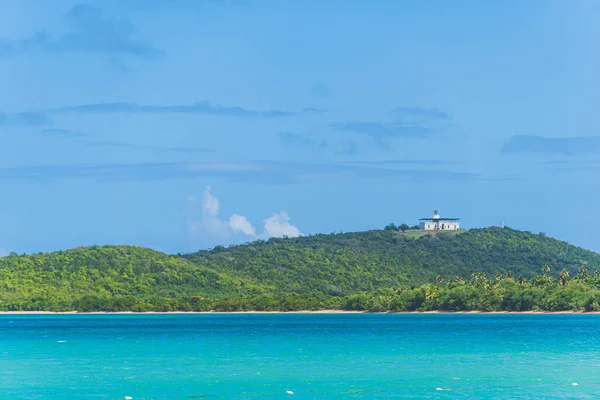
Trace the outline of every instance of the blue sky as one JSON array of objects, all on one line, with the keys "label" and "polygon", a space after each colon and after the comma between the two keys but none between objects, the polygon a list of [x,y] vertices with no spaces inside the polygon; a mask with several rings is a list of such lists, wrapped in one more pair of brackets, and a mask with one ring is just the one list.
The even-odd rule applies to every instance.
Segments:
[{"label": "blue sky", "polygon": [[466,228],[499,224],[502,218],[510,227],[544,233],[600,252],[597,236],[600,158],[600,53],[600,3],[593,0],[567,1],[380,1],[140,0],[92,2],[4,0],[0,8],[0,252],[38,252],[95,244],[134,244],[176,253],[273,236],[364,230],[384,227],[389,222],[414,224],[437,208],[445,216],[460,217]]}]

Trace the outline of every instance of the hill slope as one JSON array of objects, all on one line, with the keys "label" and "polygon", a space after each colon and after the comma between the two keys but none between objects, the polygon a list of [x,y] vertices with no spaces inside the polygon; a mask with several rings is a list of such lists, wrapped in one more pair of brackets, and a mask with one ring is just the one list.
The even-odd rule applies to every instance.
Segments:
[{"label": "hill slope", "polygon": [[262,288],[239,279],[195,265],[183,259],[140,247],[124,246],[95,246],[50,253],[0,258],[0,310],[31,310],[104,309],[114,311],[148,308],[147,301],[152,301],[152,305],[165,304],[162,300],[184,295],[215,297],[236,296],[263,292]]},{"label": "hill slope", "polygon": [[543,265],[548,265],[554,277],[565,267],[573,275],[584,264],[590,272],[600,268],[600,255],[548,237],[509,229],[489,228],[468,231],[458,234],[416,235],[387,230],[311,236],[289,239],[274,239],[180,256],[171,256],[150,249],[128,246],[95,246],[50,253],[0,258],[0,311],[22,310],[137,311],[208,310],[217,309],[222,311],[245,309],[278,310],[339,308],[345,300],[341,296],[396,287],[416,286],[434,281],[439,274],[448,279],[458,275],[468,279],[472,273],[483,272],[490,278],[498,272],[531,277],[540,273]]},{"label": "hill slope", "polygon": [[326,294],[337,295],[401,285],[417,285],[433,281],[439,275],[449,278],[459,275],[468,279],[472,273],[485,272],[490,278],[497,273],[512,272],[517,278],[520,274],[528,278],[540,274],[542,266],[548,265],[554,275],[566,268],[572,274],[584,264],[591,270],[600,269],[600,255],[543,235],[503,228],[473,229],[460,234],[447,234],[427,235],[415,238],[390,230],[337,234],[325,234],[289,239],[274,239],[226,248],[221,247],[183,256],[188,260],[216,271],[231,274],[255,283],[276,287],[277,291],[304,293],[320,292]]}]

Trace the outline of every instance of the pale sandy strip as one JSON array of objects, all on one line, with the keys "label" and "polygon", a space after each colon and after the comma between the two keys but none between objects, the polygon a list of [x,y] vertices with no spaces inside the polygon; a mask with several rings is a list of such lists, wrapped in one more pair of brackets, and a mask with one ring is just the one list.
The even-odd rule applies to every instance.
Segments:
[{"label": "pale sandy strip", "polygon": [[333,310],[308,311],[292,311],[288,312],[278,311],[247,311],[225,312],[207,311],[209,312],[185,312],[181,311],[167,312],[90,312],[86,313],[73,311],[67,312],[31,311],[14,311],[0,312],[0,315],[83,315],[109,314],[144,315],[163,314],[167,315],[174,314],[182,314],[186,315],[191,314],[205,315],[216,314],[487,314],[491,315],[500,314],[512,314],[516,315],[529,314],[535,314],[539,315],[550,314],[600,314],[598,311],[591,312],[571,311],[558,311],[554,312],[548,311],[525,311],[519,312],[497,311],[486,312],[480,311],[429,311],[421,312],[417,311],[411,312],[380,312]]}]

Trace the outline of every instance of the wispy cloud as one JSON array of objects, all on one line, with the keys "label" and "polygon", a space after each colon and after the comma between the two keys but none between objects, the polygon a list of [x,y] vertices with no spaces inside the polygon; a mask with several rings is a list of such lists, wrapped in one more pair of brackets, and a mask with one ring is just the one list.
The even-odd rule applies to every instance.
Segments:
[{"label": "wispy cloud", "polygon": [[131,68],[125,64],[123,62],[120,58],[116,57],[110,57],[107,61],[107,66],[112,69],[125,73],[130,72]]},{"label": "wispy cloud", "polygon": [[338,150],[336,153],[340,155],[357,155],[359,152],[358,145],[356,142],[352,141],[346,141],[344,142],[343,142],[341,150]]},{"label": "wispy cloud", "polygon": [[66,129],[44,129],[40,132],[45,136],[52,137],[78,138],[89,137],[89,135],[85,133],[78,131]]},{"label": "wispy cloud", "polygon": [[569,157],[568,159],[552,160],[547,160],[540,163],[543,166],[552,170],[556,172],[574,172],[597,171],[600,167],[600,159],[594,160],[585,160],[578,157]]},{"label": "wispy cloud", "polygon": [[554,168],[553,171],[558,172],[564,173],[583,172],[589,172],[594,171],[594,172],[598,171],[599,167],[598,166],[588,165],[572,165],[570,166],[561,167],[557,168]]},{"label": "wispy cloud", "polygon": [[220,215],[220,202],[212,192],[211,187],[207,186],[203,192],[201,206],[201,216],[198,220],[193,216],[194,212],[197,207],[197,199],[193,196],[188,196],[188,228],[190,235],[201,234],[217,235],[222,238],[240,235],[254,239],[260,238],[265,239],[272,237],[294,237],[301,236],[301,233],[297,227],[291,224],[289,215],[284,211],[278,212],[263,220],[264,226],[263,233],[258,234],[255,228],[246,216],[237,214],[233,214],[227,219],[221,219]]},{"label": "wispy cloud", "polygon": [[165,152],[190,153],[209,153],[214,151],[213,149],[197,147],[181,147],[159,146],[148,145],[131,143],[110,141],[90,140],[81,140],[77,143],[91,147],[102,147],[123,148],[137,150],[143,150]]},{"label": "wispy cloud", "polygon": [[26,52],[41,51],[54,53],[81,52],[130,55],[145,58],[155,58],[162,53],[150,44],[135,38],[135,27],[125,17],[118,20],[108,17],[100,8],[85,4],[80,4],[72,7],[64,16],[67,32],[55,36],[45,31],[39,31],[30,37],[17,40],[4,40],[0,48],[0,55],[13,55]]},{"label": "wispy cloud", "polygon": [[433,132],[431,129],[421,125],[409,124],[401,122],[349,122],[345,123],[339,123],[331,124],[330,127],[337,131],[355,133],[367,136],[380,145],[386,145],[386,140],[391,138],[404,137],[410,137],[423,138],[428,136]]},{"label": "wispy cloud", "polygon": [[423,120],[429,123],[436,121],[442,121],[449,122],[453,120],[451,115],[439,109],[433,108],[411,107],[398,107],[391,110],[391,114],[398,118],[405,118],[403,119],[411,118]]},{"label": "wispy cloud", "polygon": [[308,135],[288,132],[280,132],[278,135],[280,141],[283,145],[293,149],[298,149],[302,148],[313,151],[333,148],[335,154],[340,155],[355,155],[359,153],[358,145],[355,141],[341,140],[336,143],[331,143],[326,140],[320,140]]},{"label": "wispy cloud", "polygon": [[204,11],[206,6],[233,7],[240,7],[245,5],[249,2],[246,0],[131,0],[124,2],[120,2],[119,6],[133,10],[150,10],[154,11],[169,10],[173,10],[174,8],[185,9],[188,11]]},{"label": "wispy cloud", "polygon": [[553,138],[530,135],[517,135],[511,137],[503,146],[501,150],[504,154],[523,153],[536,153],[550,155],[573,156],[586,153],[598,153],[600,150],[600,136],[571,137]]},{"label": "wispy cloud", "polygon": [[232,106],[214,105],[208,102],[200,102],[187,105],[149,105],[134,103],[107,103],[87,104],[72,106],[68,106],[45,110],[47,113],[116,113],[139,114],[164,114],[168,113],[183,114],[216,115],[240,117],[272,118],[293,116],[305,113],[312,113],[312,111],[293,112],[278,110],[254,110],[248,109],[238,106]]},{"label": "wispy cloud", "polygon": [[330,90],[324,85],[320,83],[317,83],[312,86],[311,90],[311,94],[316,97],[323,98],[327,98],[330,94]]},{"label": "wispy cloud", "polygon": [[438,170],[424,167],[414,168],[397,168],[393,166],[367,165],[345,163],[298,163],[282,161],[230,161],[206,160],[202,162],[187,163],[102,164],[51,165],[5,168],[0,168],[0,179],[32,181],[44,181],[62,179],[94,179],[106,181],[149,181],[183,179],[195,179],[200,177],[221,178],[238,182],[268,184],[276,185],[315,180],[328,180],[345,178],[360,179],[385,179],[397,182],[465,181],[499,179],[499,177],[482,176],[478,174],[469,172],[453,171],[446,168]]},{"label": "wispy cloud", "polygon": [[295,147],[320,148],[327,148],[327,142],[323,140],[318,141],[307,135],[303,134],[294,133],[288,132],[280,132],[278,135],[280,142],[286,146]]},{"label": "wispy cloud", "polygon": [[308,114],[322,114],[327,112],[327,110],[326,109],[322,109],[311,107],[307,107],[303,109],[302,112]]},{"label": "wispy cloud", "polygon": [[50,123],[50,119],[47,114],[43,112],[29,111],[14,113],[5,113],[0,110],[0,126],[3,125],[7,126],[10,125],[15,126],[24,125],[28,125],[32,126],[48,124]]},{"label": "wispy cloud", "polygon": [[85,147],[96,147],[119,148],[137,150],[163,152],[184,153],[194,154],[201,153],[211,153],[215,151],[212,149],[200,147],[181,147],[148,145],[144,144],[102,140],[95,139],[90,135],[84,132],[66,129],[44,129],[39,133],[48,138],[54,138],[73,139],[73,142]]},{"label": "wispy cloud", "polygon": [[357,161],[352,164],[363,165],[380,165],[378,166],[387,165],[409,165],[432,166],[440,166],[459,165],[464,163],[460,161],[444,160],[420,159],[381,159],[383,160],[369,161]]},{"label": "wispy cloud", "polygon": [[576,164],[579,165],[596,166],[600,166],[600,159],[594,160],[585,160],[569,158],[570,159],[554,160],[547,160],[542,162],[543,165],[556,166],[567,166]]},{"label": "wispy cloud", "polygon": [[452,125],[452,117],[441,110],[415,107],[400,107],[392,110],[388,113],[389,117],[384,121],[355,121],[331,124],[330,127],[335,131],[360,134],[368,137],[376,143],[382,146],[388,146],[389,139],[402,138],[425,138],[430,136],[435,133],[445,130]]}]

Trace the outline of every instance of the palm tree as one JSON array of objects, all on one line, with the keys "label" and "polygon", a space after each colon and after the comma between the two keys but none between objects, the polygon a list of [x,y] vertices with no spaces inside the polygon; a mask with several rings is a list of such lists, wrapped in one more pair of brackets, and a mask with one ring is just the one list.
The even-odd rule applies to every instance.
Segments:
[{"label": "palm tree", "polygon": [[513,281],[514,281],[514,274],[510,271],[506,273],[506,280]]},{"label": "palm tree", "polygon": [[542,267],[542,271],[543,275],[547,275],[550,271],[550,269],[548,265],[545,265]]},{"label": "palm tree", "polygon": [[568,281],[569,273],[566,269],[563,269],[559,275],[559,282],[561,286],[566,286]]},{"label": "palm tree", "polygon": [[551,278],[549,274],[550,270],[549,266],[548,265],[544,265],[542,268],[543,277],[543,281],[547,283],[550,283],[552,279]]},{"label": "palm tree", "polygon": [[596,269],[594,272],[594,277],[599,278],[600,278],[600,269]]},{"label": "palm tree", "polygon": [[437,296],[438,295],[437,291],[438,289],[436,286],[432,285],[428,284],[430,285],[425,285],[424,290],[425,298],[427,301],[427,307],[431,307],[434,309],[436,309],[439,303]]},{"label": "palm tree", "polygon": [[425,298],[428,300],[435,298],[436,295],[435,288],[430,285],[426,285],[425,290]]},{"label": "palm tree", "polygon": [[497,282],[498,280],[498,282],[502,280],[502,274],[500,273],[496,273],[495,278]]},{"label": "palm tree", "polygon": [[587,268],[583,265],[580,269],[579,275],[579,279],[580,279],[583,281],[587,281],[589,277],[589,274]]},{"label": "palm tree", "polygon": [[523,276],[522,275],[518,278],[517,282],[522,285],[524,285],[527,281],[527,279]]},{"label": "palm tree", "polygon": [[438,275],[436,278],[436,285],[441,285],[439,284],[443,283],[444,279],[441,275]]}]

